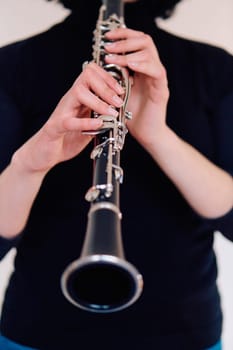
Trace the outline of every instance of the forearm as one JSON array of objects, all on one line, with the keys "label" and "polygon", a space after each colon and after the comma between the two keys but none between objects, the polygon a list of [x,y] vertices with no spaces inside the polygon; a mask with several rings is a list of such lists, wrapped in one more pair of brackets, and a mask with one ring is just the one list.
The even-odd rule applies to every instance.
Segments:
[{"label": "forearm", "polygon": [[0,235],[6,238],[12,238],[21,233],[26,223],[33,203],[42,183],[45,173],[41,172],[30,171],[23,166],[18,158],[17,151],[8,167],[4,170],[0,176]]},{"label": "forearm", "polygon": [[205,217],[212,218],[220,217],[229,211],[233,206],[233,180],[231,176],[211,162],[194,148],[190,145],[181,139],[169,128],[166,126],[160,136],[152,143],[146,146],[147,150],[166,174],[176,186],[193,209],[201,215]]}]

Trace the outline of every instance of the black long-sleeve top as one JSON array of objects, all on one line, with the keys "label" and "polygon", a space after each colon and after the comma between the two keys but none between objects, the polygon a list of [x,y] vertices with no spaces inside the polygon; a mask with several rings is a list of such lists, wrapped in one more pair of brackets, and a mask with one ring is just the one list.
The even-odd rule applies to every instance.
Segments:
[{"label": "black long-sleeve top", "polygon": [[[126,256],[142,273],[145,284],[143,294],[133,306],[118,313],[102,315],[89,313],[76,308],[65,299],[60,288],[60,278],[65,267],[79,256],[86,230],[88,205],[83,196],[92,183],[92,162],[90,158],[91,145],[75,158],[58,165],[46,176],[31,212],[26,228],[17,241],[0,240],[0,252],[2,256],[13,245],[18,246],[15,261],[15,270],[11,278],[4,302],[0,327],[2,334],[19,343],[43,350],[79,349],[83,348],[108,349],[125,348],[167,350],[200,350],[215,343],[221,335],[222,317],[219,293],[216,286],[217,268],[213,247],[214,231],[219,231],[233,241],[233,211],[220,218],[210,220],[201,217],[193,211],[176,188],[147,153],[131,136],[127,135],[121,163],[125,176],[121,189],[122,233]],[[81,71],[82,63],[91,57],[92,32],[98,14],[85,9],[81,12],[72,14],[63,23],[56,25],[46,32],[29,39],[4,47],[0,51],[0,170],[4,169],[10,161],[13,152],[44,124],[60,99]],[[149,33],[154,39],[162,61],[167,70],[170,94],[167,116],[167,123],[178,135],[197,149],[216,164],[232,174],[233,170],[233,58],[221,49],[179,38],[156,28],[151,17],[136,6],[132,6],[130,12],[126,7],[126,24],[130,27]],[[140,25],[136,22],[140,13]]]}]

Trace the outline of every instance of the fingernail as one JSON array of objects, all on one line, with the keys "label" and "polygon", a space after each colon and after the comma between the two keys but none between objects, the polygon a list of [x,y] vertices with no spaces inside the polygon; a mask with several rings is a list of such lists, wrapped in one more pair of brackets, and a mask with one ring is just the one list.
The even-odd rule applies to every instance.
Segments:
[{"label": "fingernail", "polygon": [[108,110],[110,115],[112,115],[116,117],[118,116],[118,114],[117,110],[113,109],[115,108],[109,107]]},{"label": "fingernail", "polygon": [[103,125],[103,121],[100,119],[94,119],[95,121],[96,127],[101,127]]},{"label": "fingernail", "polygon": [[113,101],[119,106],[121,106],[122,105],[124,101],[117,95],[114,95],[113,97]]},{"label": "fingernail", "polygon": [[129,60],[128,65],[134,67],[136,67],[140,64],[138,62],[130,61]]},{"label": "fingernail", "polygon": [[115,54],[109,54],[104,57],[107,58],[108,60],[112,60],[117,57],[116,56]]},{"label": "fingernail", "polygon": [[107,62],[112,62],[116,57],[116,55],[112,54],[107,55],[105,56],[105,60],[107,60]]},{"label": "fingernail", "polygon": [[109,46],[113,47],[115,44],[115,42],[109,41],[108,40],[105,44],[105,46]]},{"label": "fingernail", "polygon": [[119,94],[123,94],[124,92],[124,88],[120,85],[118,84],[120,83],[116,83],[115,87],[116,85],[116,89]]}]

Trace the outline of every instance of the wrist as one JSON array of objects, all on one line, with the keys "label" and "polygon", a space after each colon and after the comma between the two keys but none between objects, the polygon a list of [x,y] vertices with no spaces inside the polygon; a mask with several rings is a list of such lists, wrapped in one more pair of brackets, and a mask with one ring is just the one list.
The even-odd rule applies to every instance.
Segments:
[{"label": "wrist", "polygon": [[161,128],[159,132],[151,139],[149,140],[145,140],[144,145],[145,149],[149,152],[154,159],[157,159],[160,155],[160,153],[169,152],[169,149],[174,151],[174,148],[177,143],[180,139],[170,127],[165,124],[161,127]]},{"label": "wrist", "polygon": [[27,178],[31,178],[36,179],[40,181],[42,181],[46,174],[47,174],[48,170],[45,170],[37,169],[31,165],[29,161],[30,156],[31,155],[27,156],[23,146],[20,148],[13,154],[10,165],[19,176]]},{"label": "wrist", "polygon": [[[45,173],[36,171],[24,165],[27,164],[22,160],[20,151],[16,151],[13,156],[11,161],[7,168],[1,173],[0,180],[0,228],[1,236],[10,239],[15,237],[21,233],[26,224],[33,203],[41,186]],[[13,216],[14,220],[11,220]]]}]

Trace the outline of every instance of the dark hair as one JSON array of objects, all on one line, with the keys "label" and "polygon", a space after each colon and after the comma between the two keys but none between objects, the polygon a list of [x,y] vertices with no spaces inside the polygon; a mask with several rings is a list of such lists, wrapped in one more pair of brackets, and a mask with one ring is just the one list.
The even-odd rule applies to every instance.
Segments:
[{"label": "dark hair", "polygon": [[[163,17],[165,18],[170,17],[176,4],[182,0],[138,0],[138,2],[142,3],[142,5],[147,7],[150,12],[151,13],[156,17]],[[74,10],[78,9],[81,2],[85,1],[86,6],[88,6],[88,0],[59,0],[59,2],[63,4],[63,6],[69,9]],[[92,2],[98,0],[89,0]],[[53,0],[49,0],[47,1],[51,1]],[[100,0],[97,1],[100,2]]]}]

